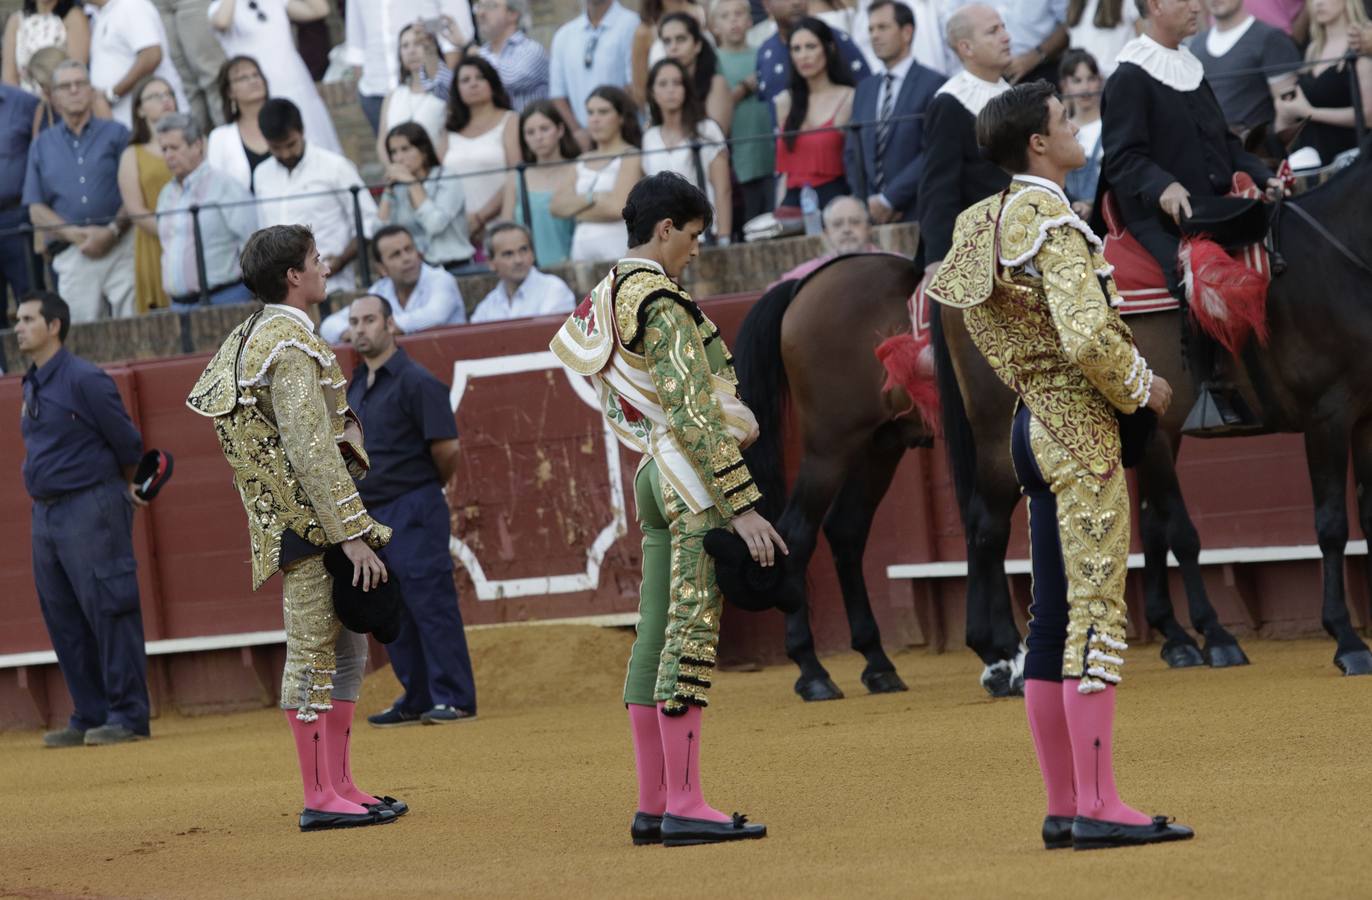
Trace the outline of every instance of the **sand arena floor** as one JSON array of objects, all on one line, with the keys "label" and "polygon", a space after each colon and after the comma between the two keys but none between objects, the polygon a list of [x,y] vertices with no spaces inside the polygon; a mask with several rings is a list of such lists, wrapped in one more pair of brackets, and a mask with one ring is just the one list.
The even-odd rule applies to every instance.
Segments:
[{"label": "sand arena floor", "polygon": [[[0,786],[9,816],[0,833],[0,897],[319,897],[323,896],[684,897],[1324,897],[1372,897],[1371,679],[1342,679],[1330,664],[1332,645],[1321,641],[1250,643],[1251,668],[1167,672],[1150,646],[1132,651],[1117,743],[1124,798],[1147,810],[1176,814],[1199,832],[1189,844],[1092,853],[1046,852],[1036,840],[1042,802],[1021,702],[989,700],[975,686],[977,668],[970,654],[909,652],[896,657],[911,693],[876,698],[861,693],[857,656],[832,659],[831,670],[850,698],[806,706],[791,694],[792,669],[722,674],[706,727],[703,768],[707,797],[724,810],[742,809],[772,829],[766,841],[721,847],[633,848],[626,837],[634,800],[627,722],[616,697],[629,633],[588,627],[553,626],[480,630],[471,634],[482,704],[479,720],[454,726],[358,730],[353,758],[360,785],[406,798],[413,813],[385,828],[301,835],[294,826],[300,800],[293,752],[279,711],[157,720],[152,742],[109,748],[41,750],[35,732],[0,735]],[[367,680],[361,710],[386,706],[397,688],[388,668]]]}]

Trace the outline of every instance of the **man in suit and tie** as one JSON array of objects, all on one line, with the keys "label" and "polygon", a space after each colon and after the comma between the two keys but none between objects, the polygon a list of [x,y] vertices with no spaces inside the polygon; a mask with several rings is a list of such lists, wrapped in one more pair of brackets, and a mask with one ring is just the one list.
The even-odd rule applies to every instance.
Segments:
[{"label": "man in suit and tie", "polygon": [[854,121],[862,124],[859,130],[849,132],[844,154],[849,178],[865,198],[872,221],[877,224],[915,219],[915,199],[923,165],[923,124],[921,115],[944,80],[943,76],[917,63],[912,52],[916,23],[911,8],[898,0],[875,0],[868,8],[868,22],[873,51],[884,67],[858,84],[854,101]]}]

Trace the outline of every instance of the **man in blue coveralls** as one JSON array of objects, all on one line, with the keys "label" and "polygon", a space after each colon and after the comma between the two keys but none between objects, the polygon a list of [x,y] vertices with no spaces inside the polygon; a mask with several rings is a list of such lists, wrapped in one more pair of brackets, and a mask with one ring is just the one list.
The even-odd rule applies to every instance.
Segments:
[{"label": "man in blue coveralls", "polygon": [[449,548],[450,512],[442,488],[452,477],[458,461],[458,437],[446,387],[396,345],[391,305],[384,298],[368,294],[355,300],[348,311],[351,342],[364,361],[353,373],[347,399],[361,420],[371,468],[366,478],[356,484],[363,501],[374,516],[394,528],[392,540],[381,554],[391,575],[399,579],[406,612],[398,638],[387,647],[394,672],[404,688],[404,694],[384,711],[367,718],[377,728],[410,724],[443,724],[471,719],[476,716],[476,699],[471,666],[453,578],[453,566]]},{"label": "man in blue coveralls", "polygon": [[23,379],[21,430],[27,453],[21,471],[32,500],[33,571],[43,617],[75,708],[67,727],[44,735],[45,747],[115,744],[149,737],[149,708],[143,628],[132,539],[133,509],[147,504],[134,493],[132,478],[142,455],[142,440],[124,407],[112,378],[98,367],[69,353],[63,345],[70,326],[70,308],[56,293],[29,293],[20,305],[15,328],[19,349],[33,361]]}]

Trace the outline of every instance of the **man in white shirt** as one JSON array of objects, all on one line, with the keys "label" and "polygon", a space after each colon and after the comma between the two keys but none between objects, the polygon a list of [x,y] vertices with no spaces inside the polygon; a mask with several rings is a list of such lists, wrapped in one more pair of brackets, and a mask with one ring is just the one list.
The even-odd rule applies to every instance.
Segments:
[{"label": "man in white shirt", "polygon": [[624,88],[632,83],[631,56],[633,36],[640,18],[614,0],[585,0],[585,12],[558,28],[551,43],[549,95],[567,122],[572,125],[576,139],[583,149],[590,149],[590,137],[585,131],[586,117],[585,103],[592,91],[603,83]]},{"label": "man in white shirt", "polygon": [[342,156],[305,141],[300,111],[291,101],[280,98],[269,99],[259,114],[259,124],[272,156],[258,166],[254,173],[255,194],[259,201],[259,226],[302,224],[311,227],[317,248],[331,269],[326,288],[330,293],[357,289],[353,263],[359,250],[352,187],[360,187],[355,195],[361,210],[363,232],[366,237],[374,233],[378,223],[376,205],[353,163]]},{"label": "man in white shirt", "polygon": [[[370,286],[368,293],[384,298],[391,304],[393,321],[400,333],[411,333],[425,329],[467,322],[466,308],[455,278],[439,266],[426,265],[408,230],[393,223],[378,230],[372,242],[373,256],[383,277]],[[349,327],[348,310],[344,308],[332,314],[321,323],[319,333],[327,342],[336,343],[346,339]]]},{"label": "man in white shirt", "polygon": [[472,324],[509,319],[571,312],[576,305],[573,293],[562,279],[535,269],[530,231],[524,226],[513,222],[503,222],[490,227],[488,237],[488,254],[491,266],[500,280],[475,309],[470,320]]},{"label": "man in white shirt", "polygon": [[366,0],[348,4],[345,37],[345,61],[360,72],[358,79],[359,98],[364,112],[374,131],[379,129],[381,107],[385,98],[399,83],[398,36],[403,27],[420,20],[436,36],[448,66],[455,69],[459,55],[475,34],[471,4],[466,0]]},{"label": "man in white shirt", "polygon": [[149,0],[89,0],[88,5],[98,7],[92,26],[90,57],[91,85],[109,102],[114,119],[127,127],[132,127],[132,91],[146,76],[155,75],[168,83],[176,95],[179,109],[187,106],[180,78],[167,51],[167,39],[160,15]]}]

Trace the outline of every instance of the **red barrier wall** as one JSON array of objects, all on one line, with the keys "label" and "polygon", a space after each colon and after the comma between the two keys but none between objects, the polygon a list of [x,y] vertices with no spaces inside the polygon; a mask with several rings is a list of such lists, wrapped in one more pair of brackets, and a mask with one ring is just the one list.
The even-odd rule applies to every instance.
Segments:
[{"label": "red barrier wall", "polygon": [[[402,341],[412,357],[450,385],[459,366],[486,365],[494,371],[470,375],[456,411],[463,449],[461,467],[449,490],[454,533],[481,571],[458,571],[462,610],[468,624],[632,612],[637,604],[638,550],[630,481],[636,460],[617,447],[619,500],[598,414],[580,398],[561,369],[540,358],[558,321],[547,319],[433,330]],[[175,477],[151,508],[136,516],[136,542],[146,633],[149,640],[280,629],[279,581],[251,592],[244,515],[210,425],[183,404],[207,357],[196,356],[109,367],[146,444],[171,450],[176,459]],[[875,524],[864,570],[887,645],[961,646],[961,580],[924,586],[939,610],[934,634],[926,617],[918,618],[908,585],[892,588],[884,572],[889,564],[964,559],[962,535],[941,448],[907,453]],[[1299,437],[1281,436],[1240,441],[1188,442],[1180,469],[1191,510],[1207,547],[1313,543],[1313,516]],[[30,575],[29,504],[18,472],[24,451],[17,426],[0,431],[0,513],[15,526],[0,547],[0,654],[49,649]],[[260,702],[273,691],[270,651],[220,651],[155,660],[154,684],[163,699],[189,708]],[[1242,631],[1307,632],[1318,628],[1318,566],[1291,562],[1262,569],[1247,597],[1216,574],[1210,587],[1223,617]],[[42,672],[0,672],[0,725],[54,715],[67,702],[54,667]],[[823,652],[847,647],[847,624],[826,546],[821,546],[810,572],[816,642]],[[782,645],[780,616],[729,611],[722,651],[733,662],[779,659]],[[709,300],[705,305],[726,336],[733,338],[753,296]],[[19,422],[20,378],[0,377],[0,422]],[[588,564],[588,552],[601,531],[619,520],[625,530],[598,554],[598,571]],[[1366,592],[1358,561],[1351,582],[1358,619],[1365,621]],[[1027,556],[1022,524],[1018,521],[1010,555]],[[478,600],[478,585],[498,596]],[[566,589],[579,576],[591,587]],[[345,373],[355,361],[344,349]],[[1023,601],[1028,581],[1015,587]]]}]

